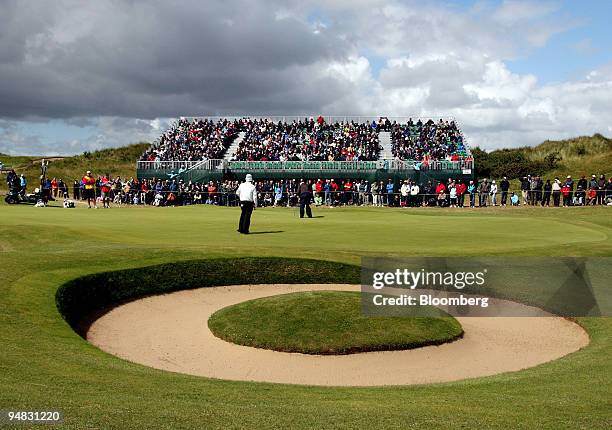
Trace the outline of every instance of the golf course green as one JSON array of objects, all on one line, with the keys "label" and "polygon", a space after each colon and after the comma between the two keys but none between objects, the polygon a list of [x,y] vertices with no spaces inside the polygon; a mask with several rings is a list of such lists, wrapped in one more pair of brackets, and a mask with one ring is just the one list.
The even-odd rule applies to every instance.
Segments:
[{"label": "golf course green", "polygon": [[[144,428],[361,428],[368,427],[407,428],[576,428],[608,428],[612,419],[609,398],[612,387],[612,318],[577,318],[592,340],[586,348],[560,359],[522,371],[444,384],[392,387],[318,387],[216,380],[153,369],[107,354],[85,341],[71,326],[89,310],[149,294],[203,286],[230,285],[249,277],[253,283],[359,283],[359,265],[361,256],[612,256],[612,217],[608,207],[562,208],[533,208],[433,209],[351,208],[315,209],[316,219],[299,219],[294,208],[260,208],[253,213],[252,234],[247,236],[235,233],[240,209],[208,206],[172,208],[133,207],[104,210],[41,208],[0,204],[0,409],[59,410],[64,412],[63,428],[139,429]],[[318,266],[315,261],[285,264],[283,258],[326,260]],[[255,257],[225,265],[220,259]],[[95,304],[98,296],[108,302]]]}]

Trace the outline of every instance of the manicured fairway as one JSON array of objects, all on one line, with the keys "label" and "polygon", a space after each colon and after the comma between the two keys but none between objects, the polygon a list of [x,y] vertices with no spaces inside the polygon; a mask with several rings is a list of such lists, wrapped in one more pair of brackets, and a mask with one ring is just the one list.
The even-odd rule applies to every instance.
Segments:
[{"label": "manicured fairway", "polygon": [[209,257],[261,256],[306,257],[357,264],[361,255],[595,255],[612,256],[612,213],[609,208],[444,210],[410,210],[359,208],[314,210],[320,218],[298,220],[294,209],[261,209],[254,212],[252,232],[261,233],[243,237],[236,233],[237,208],[198,207],[176,208],[131,208],[104,210],[16,207],[0,206],[0,408],[58,408],[66,413],[65,428],[322,428],[407,427],[446,428],[608,428],[612,420],[610,401],[612,390],[612,322],[610,318],[583,318],[578,321],[588,330],[592,340],[588,348],[559,360],[524,371],[457,383],[397,388],[321,388],[212,380],[160,371],[133,364],[102,352],[74,333],[55,308],[55,292],[60,285],[76,277],[97,272]]}]

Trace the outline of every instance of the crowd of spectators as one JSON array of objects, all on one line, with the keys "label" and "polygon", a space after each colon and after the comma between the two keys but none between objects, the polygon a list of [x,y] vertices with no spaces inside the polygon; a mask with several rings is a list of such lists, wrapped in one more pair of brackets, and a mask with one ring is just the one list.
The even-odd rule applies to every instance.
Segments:
[{"label": "crowd of spectators", "polygon": [[319,116],[316,120],[313,118],[290,122],[274,122],[267,119],[242,119],[242,127],[245,132],[245,136],[234,155],[232,160],[250,161],[369,161],[378,159],[380,150],[377,127],[369,123],[343,122],[327,123],[323,117]]},{"label": "crowd of spectators", "polygon": [[391,127],[392,151],[394,157],[403,160],[415,160],[425,163],[435,160],[445,160],[456,161],[468,155],[463,139],[462,134],[454,121],[445,121],[441,119],[436,123],[431,119],[424,123],[420,119],[415,123],[411,118],[406,124],[393,123]]},{"label": "crowd of spectators", "polygon": [[381,149],[378,133],[382,131],[390,131],[392,140],[392,153],[395,158],[405,160],[414,160],[426,163],[431,160],[456,160],[469,155],[464,143],[462,134],[454,121],[410,120],[405,123],[392,122],[384,117],[368,122],[327,120],[320,116],[285,122],[263,118],[259,119],[244,118],[235,120],[221,119],[216,122],[210,119],[180,119],[160,137],[159,141],[142,155],[141,161],[195,161],[223,158],[227,150],[240,131],[244,131],[244,137],[231,159],[241,161],[370,161],[379,159]]},{"label": "crowd of spectators", "polygon": [[223,154],[238,135],[240,127],[240,121],[220,120],[216,122],[209,119],[180,119],[170,129],[163,133],[158,142],[149,148],[141,157],[141,161],[196,161],[222,158]]},{"label": "crowd of spectators", "polygon": [[[374,181],[331,178],[305,181],[311,189],[314,205],[326,205],[332,207],[346,205],[363,205],[408,207],[429,206],[454,207],[517,206],[521,205],[542,206],[565,206],[612,205],[612,177],[592,175],[590,179],[583,176],[575,182],[570,175],[563,181],[558,178],[552,180],[534,176],[523,177],[511,191],[511,183],[505,178],[497,180],[464,181],[452,178],[440,182],[430,181],[419,183],[407,179],[398,183],[391,181]],[[134,205],[177,206],[199,204],[234,206],[239,205],[235,193],[240,182],[236,180],[210,181],[206,183],[188,182],[178,179],[124,179],[117,177],[113,179],[106,174],[92,179],[95,197],[98,203],[108,207],[111,202],[116,205]],[[295,206],[299,204],[299,179],[280,180],[255,180],[261,206]],[[67,199],[82,200],[86,198],[86,177],[73,182],[71,186],[60,178],[46,178],[41,187],[41,194],[45,200]],[[25,195],[28,182],[24,175],[19,175],[12,171],[6,177],[8,188]]]},{"label": "crowd of spectators", "polygon": [[[505,177],[500,181],[484,179],[480,181],[467,181],[451,178],[445,181],[429,181],[423,183],[407,180],[396,183],[390,179],[386,181],[374,181],[331,178],[305,181],[311,191],[314,204],[332,207],[349,205],[411,207],[429,206],[452,207],[517,206],[521,205],[556,206],[603,205],[612,204],[612,178],[607,179],[602,175],[598,178],[592,178],[584,188],[584,177],[575,185],[570,177],[564,182],[557,180],[543,180],[538,177],[525,177],[520,185],[521,190],[511,191],[509,182]],[[100,204],[106,188],[106,196],[116,205],[179,206],[201,204],[228,206],[238,206],[238,201],[235,192],[239,184],[237,180],[211,181],[204,183],[187,182],[175,179],[123,179],[119,177],[112,180],[103,175],[96,180],[96,196]],[[299,186],[302,181],[294,179],[281,180],[262,180],[254,182],[258,191],[258,200],[261,206],[299,206]],[[72,193],[75,200],[83,198],[83,182],[75,181]],[[65,183],[58,192],[52,189],[52,196],[69,198]]]},{"label": "crowd of spectators", "polygon": [[561,206],[577,206],[600,205],[608,204],[608,198],[612,198],[612,177],[607,180],[603,174],[597,177],[594,173],[588,181],[584,175],[576,182],[569,174],[565,180],[560,180],[558,177],[553,180],[545,180],[538,176],[533,177],[529,176],[522,178],[520,184],[523,205],[542,206]]},{"label": "crowd of spectators", "polygon": [[[63,181],[63,179],[53,177],[55,178],[46,178],[40,182],[40,186],[37,186],[41,199],[45,201],[53,200],[68,195],[68,184]],[[7,174],[6,181],[9,192],[18,193],[23,196],[25,196],[28,190],[28,180],[24,174],[17,174],[12,168]]]}]

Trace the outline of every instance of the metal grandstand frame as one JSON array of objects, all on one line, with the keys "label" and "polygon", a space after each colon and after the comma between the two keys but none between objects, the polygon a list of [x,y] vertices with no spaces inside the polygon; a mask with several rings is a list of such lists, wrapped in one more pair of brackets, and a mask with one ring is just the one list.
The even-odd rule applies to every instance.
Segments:
[{"label": "metal grandstand frame", "polygon": [[346,122],[354,121],[358,122],[373,121],[377,121],[382,118],[398,122],[406,122],[410,119],[420,119],[427,122],[428,120],[437,121],[441,119],[447,121],[453,121],[456,119],[451,116],[438,116],[424,117],[416,115],[408,116],[363,115],[322,115],[239,115],[219,116],[182,116],[176,119],[175,122],[181,119],[211,119],[215,121],[226,119],[230,120],[251,119],[268,119],[275,122],[281,121],[284,122],[291,122],[295,120],[313,119],[314,120],[321,116],[328,122]]}]

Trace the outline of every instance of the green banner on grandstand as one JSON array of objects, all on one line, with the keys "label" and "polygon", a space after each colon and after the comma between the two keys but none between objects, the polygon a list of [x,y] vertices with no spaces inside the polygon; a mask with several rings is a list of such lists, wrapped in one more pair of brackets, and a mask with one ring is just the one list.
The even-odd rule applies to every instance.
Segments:
[{"label": "green banner on grandstand", "polygon": [[408,179],[423,183],[430,181],[445,181],[450,177],[457,179],[470,180],[473,176],[472,160],[454,162],[445,160],[432,162],[426,164],[412,160],[400,160],[382,159],[374,161],[239,161],[209,160],[205,162],[161,161],[139,161],[137,165],[137,175],[139,179],[152,178],[171,179],[198,182],[203,182],[222,178],[243,179],[248,172],[258,179],[317,179],[322,177],[329,178],[344,178],[386,181],[390,179],[397,181]]},{"label": "green banner on grandstand", "polygon": [[251,171],[264,170],[350,170],[377,170],[385,167],[383,161],[229,161],[229,168],[232,170],[247,170]]}]

